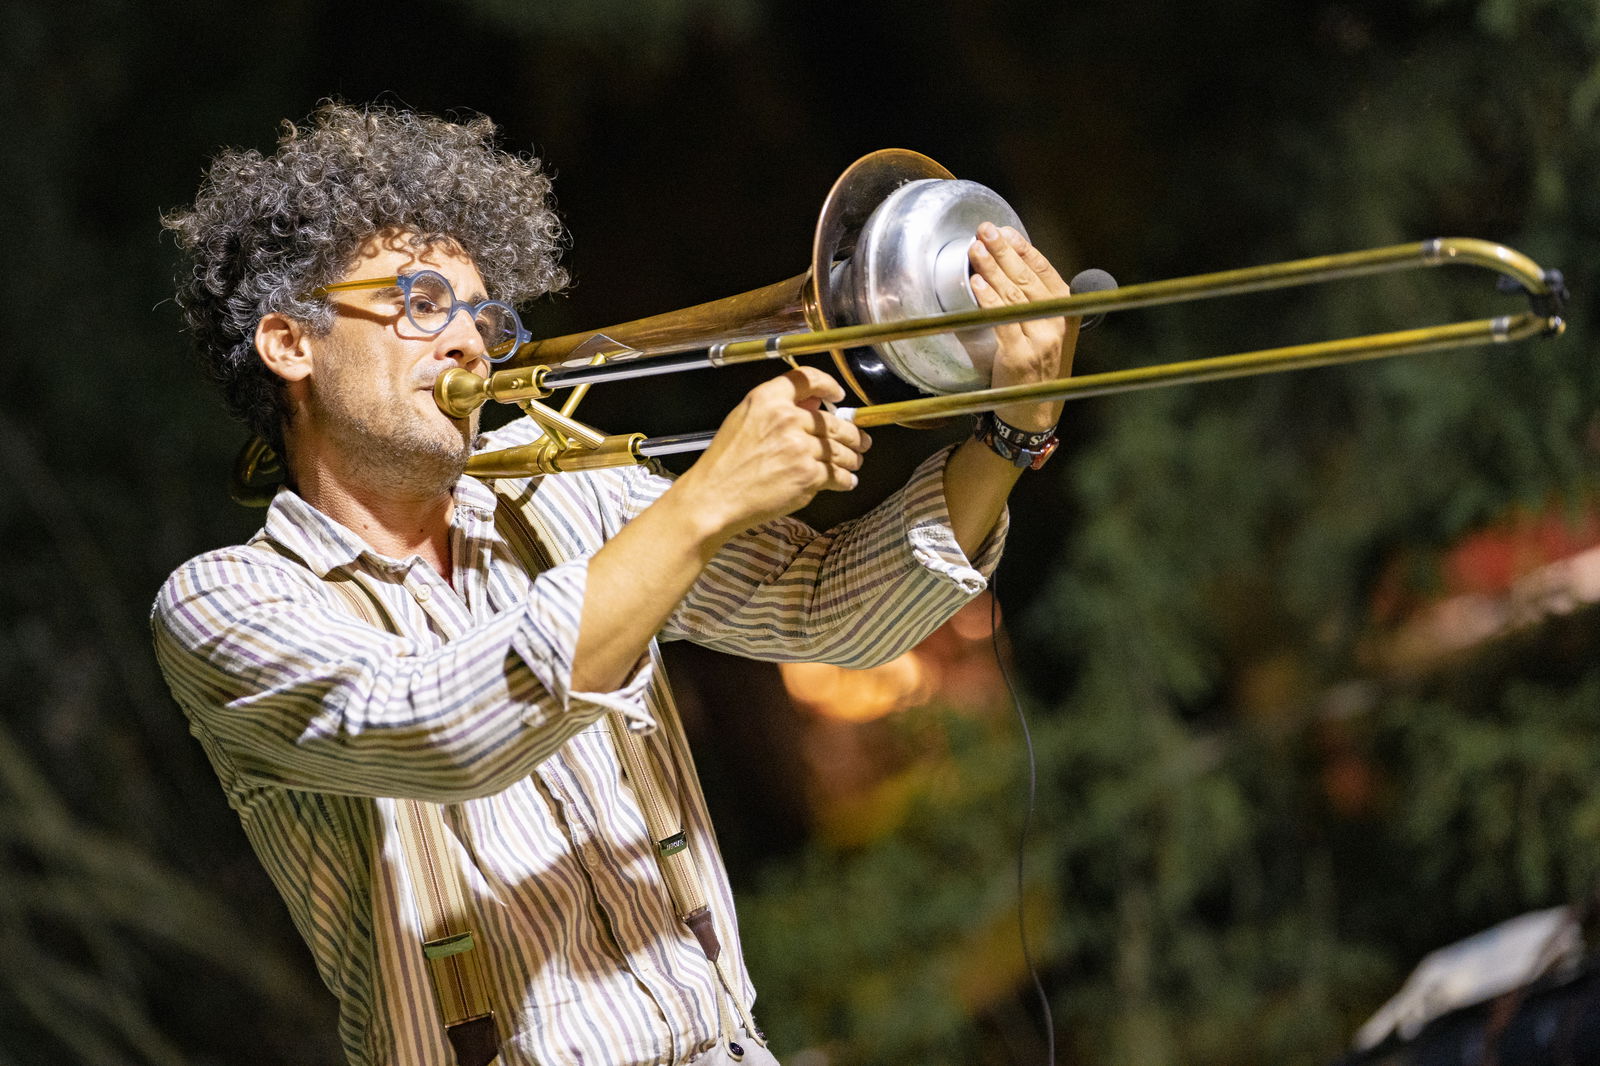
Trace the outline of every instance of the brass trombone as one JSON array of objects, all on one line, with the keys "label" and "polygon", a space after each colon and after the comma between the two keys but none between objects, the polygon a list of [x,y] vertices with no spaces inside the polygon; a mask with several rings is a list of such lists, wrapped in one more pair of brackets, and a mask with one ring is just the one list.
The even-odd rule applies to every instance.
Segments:
[{"label": "brass trombone", "polygon": [[[1189,277],[1081,292],[1063,298],[993,309],[979,309],[966,286],[965,250],[980,221],[1023,228],[1009,206],[984,187],[956,180],[942,166],[916,153],[892,150],[865,156],[843,174],[825,201],[815,238],[811,269],[794,279],[727,299],[602,330],[527,344],[512,355],[510,367],[482,378],[460,368],[445,372],[435,384],[436,401],[452,417],[464,417],[489,400],[518,403],[546,432],[531,445],[473,456],[467,472],[483,477],[523,476],[622,465],[706,447],[711,432],[660,437],[601,434],[571,418],[584,390],[599,382],[828,352],[863,406],[835,411],[864,427],[938,420],[1017,402],[1068,399],[1560,334],[1566,292],[1562,277],[1513,249],[1475,238],[1444,238]],[[1038,384],[987,389],[986,327],[1033,318],[1083,316],[1455,263],[1499,272],[1503,291],[1523,292],[1530,306],[1520,314],[1060,379]],[[560,411],[539,402],[568,387],[575,390]],[[904,346],[911,339],[932,337],[935,346]]]},{"label": "brass trombone", "polygon": [[[967,281],[965,250],[980,221],[1023,228],[1005,201],[976,183],[959,181],[937,163],[912,151],[890,150],[865,156],[842,175],[824,203],[807,272],[764,289],[623,325],[524,344],[507,359],[508,367],[482,377],[456,367],[436,380],[435,401],[451,417],[466,417],[487,401],[517,403],[545,432],[531,445],[472,456],[466,471],[478,477],[518,477],[633,464],[708,446],[712,432],[649,437],[641,433],[605,435],[571,417],[584,392],[594,383],[830,352],[837,368],[863,405],[834,412],[864,427],[934,421],[1022,402],[1070,399],[1560,334],[1566,291],[1562,275],[1505,246],[1474,238],[1442,238],[1128,286],[1100,288],[1061,298],[992,309],[978,308]],[[1001,388],[986,388],[995,325],[1045,317],[1093,315],[1450,264],[1468,265],[1497,272],[1502,292],[1523,293],[1529,306],[1519,314],[1255,351]],[[262,455],[246,451],[235,466],[235,499],[248,486]],[[574,390],[559,411],[541,402],[562,388]]]}]

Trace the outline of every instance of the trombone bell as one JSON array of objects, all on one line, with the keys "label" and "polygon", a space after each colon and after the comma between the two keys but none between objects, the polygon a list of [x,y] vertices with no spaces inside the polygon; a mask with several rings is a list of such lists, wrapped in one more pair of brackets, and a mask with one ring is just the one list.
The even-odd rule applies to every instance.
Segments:
[{"label": "trombone bell", "polygon": [[[973,311],[979,307],[971,286],[968,253],[979,225],[986,221],[1026,233],[1020,219],[1003,199],[985,186],[967,180],[927,178],[901,185],[873,211],[860,233],[852,255],[832,266],[831,288],[836,295],[836,325],[882,324],[941,314]],[[974,390],[988,385],[998,342],[993,326],[893,340],[872,347],[886,369],[922,394],[940,395]],[[854,383],[857,393],[866,395],[863,385]]]}]

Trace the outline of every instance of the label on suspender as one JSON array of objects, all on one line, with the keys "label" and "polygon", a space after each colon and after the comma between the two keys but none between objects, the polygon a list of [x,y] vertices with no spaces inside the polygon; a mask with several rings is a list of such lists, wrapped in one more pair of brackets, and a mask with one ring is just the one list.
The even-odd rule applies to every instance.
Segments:
[{"label": "label on suspender", "polygon": [[424,955],[430,959],[440,959],[472,950],[475,946],[472,933],[470,930],[435,940],[423,943]]}]

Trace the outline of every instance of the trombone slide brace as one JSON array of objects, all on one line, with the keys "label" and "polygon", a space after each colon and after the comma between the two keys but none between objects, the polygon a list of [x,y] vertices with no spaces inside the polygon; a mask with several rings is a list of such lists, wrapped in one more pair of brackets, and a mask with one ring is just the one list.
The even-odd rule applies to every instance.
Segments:
[{"label": "trombone slide brace", "polygon": [[608,435],[595,447],[562,442],[553,434],[547,432],[532,443],[513,448],[477,454],[468,460],[465,473],[482,478],[528,477],[632,465],[644,462],[648,456],[641,448],[647,439],[643,433]]}]

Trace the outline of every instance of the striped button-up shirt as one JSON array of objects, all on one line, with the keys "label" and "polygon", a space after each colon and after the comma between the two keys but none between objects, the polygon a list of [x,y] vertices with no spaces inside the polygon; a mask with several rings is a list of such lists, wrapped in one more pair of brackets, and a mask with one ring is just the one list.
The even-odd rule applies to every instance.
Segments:
[{"label": "striped button-up shirt", "polygon": [[[482,482],[464,477],[455,488],[449,583],[418,558],[387,559],[289,490],[280,490],[258,535],[294,557],[248,545],[212,551],[181,566],[161,589],[153,613],[154,646],[170,686],[340,1007],[341,1042],[356,1066],[448,1066],[452,1062],[433,1003],[395,820],[395,796],[440,802],[483,938],[488,985],[504,1038],[503,1063],[623,1065],[687,1062],[715,1043],[720,984],[691,934],[676,919],[641,812],[601,715],[617,709],[643,734],[682,812],[735,981],[748,1004],[755,998],[738,946],[732,897],[669,689],[648,655],[614,693],[573,692],[569,683],[590,554],[670,484],[639,468],[556,476],[515,486],[552,532],[557,564],[537,575],[526,573],[494,526],[495,496]],[[755,657],[871,665],[906,651],[979,590],[998,556],[1002,528],[970,563],[954,542],[942,495],[943,452],[923,464],[903,489],[864,517],[822,534],[790,518],[738,535],[712,561],[660,634]],[[382,602],[398,634],[365,624],[326,579],[351,578]],[[486,440],[492,448],[525,442],[533,432],[521,421]]]}]

